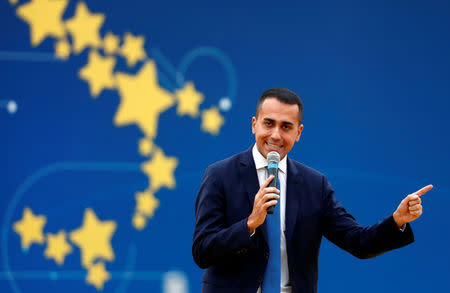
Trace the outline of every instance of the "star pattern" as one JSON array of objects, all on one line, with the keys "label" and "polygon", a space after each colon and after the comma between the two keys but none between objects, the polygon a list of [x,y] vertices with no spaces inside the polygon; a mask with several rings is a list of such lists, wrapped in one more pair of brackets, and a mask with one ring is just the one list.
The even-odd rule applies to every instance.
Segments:
[{"label": "star pattern", "polygon": [[67,241],[67,236],[65,231],[61,230],[56,234],[47,233],[47,246],[44,254],[47,259],[52,259],[59,265],[64,264],[65,257],[72,252],[72,247]]},{"label": "star pattern", "polygon": [[99,31],[105,19],[104,14],[92,14],[84,2],[78,2],[76,9],[75,16],[65,22],[67,29],[72,36],[73,42],[73,50],[75,54],[79,54],[81,52],[86,48],[90,46],[95,48],[101,46],[102,42]]},{"label": "star pattern", "polygon": [[22,219],[18,221],[13,224],[13,229],[16,233],[20,235],[21,239],[21,245],[23,249],[28,249],[33,243],[42,244],[44,243],[45,239],[43,232],[43,229],[46,223],[46,217],[42,215],[37,216],[33,214],[33,212],[30,208],[26,207],[23,212]]},{"label": "star pattern", "polygon": [[115,54],[117,51],[119,47],[120,40],[119,37],[110,32],[108,32],[105,36],[103,40],[103,46],[105,54],[110,55]]},{"label": "star pattern", "polygon": [[70,240],[80,248],[81,254],[82,264],[84,268],[90,268],[96,259],[101,258],[109,261],[113,261],[115,256],[110,241],[116,229],[116,223],[113,221],[100,221],[97,217],[93,210],[88,208],[85,212],[82,226],[76,230],[72,231],[70,234]]},{"label": "star pattern", "polygon": [[[113,89],[117,87],[121,101],[113,123],[119,126],[136,123],[146,136],[139,141],[139,153],[147,157],[154,156],[140,167],[149,178],[149,189],[135,194],[136,206],[131,225],[140,231],[146,227],[148,218],[152,218],[160,203],[154,195],[161,187],[174,188],[176,184],[174,172],[178,165],[178,159],[174,157],[166,157],[163,151],[153,144],[153,140],[157,134],[159,115],[177,103],[177,114],[190,116],[194,118],[199,116],[199,108],[204,100],[203,94],[197,91],[193,82],[188,82],[173,94],[159,86],[155,62],[148,59],[144,48],[145,37],[126,33],[122,43],[118,36],[109,31],[102,40],[100,30],[105,20],[105,15],[101,13],[92,13],[83,1],[76,3],[75,16],[64,22],[63,17],[69,0],[27,0],[26,4],[20,5],[16,11],[17,16],[29,25],[31,43],[35,48],[48,38],[56,38],[54,45],[54,54],[58,59],[67,60],[71,54],[78,54],[89,48],[88,63],[78,71],[78,76],[89,84],[90,94],[95,98],[105,89]],[[68,239],[80,249],[81,261],[82,266],[87,269],[86,282],[94,286],[98,290],[103,290],[105,284],[112,276],[105,268],[105,261],[113,261],[115,257],[111,244],[111,240],[117,228],[116,221],[101,221],[92,209],[85,209],[82,226],[68,234],[62,229],[57,234],[47,233],[45,238],[43,231],[47,220],[44,215],[34,215],[30,208],[24,208],[22,219],[13,224],[13,230],[20,236],[22,249],[27,249],[33,244],[46,244],[44,254],[47,259],[54,260],[59,266],[63,265],[67,256],[73,252],[73,248]],[[202,112],[202,129],[216,135],[225,121],[216,107]],[[129,67],[144,63],[137,74],[118,73],[114,77],[114,69],[117,55],[124,57]],[[12,5],[16,5],[19,0],[8,0]]]},{"label": "star pattern", "polygon": [[[135,228],[141,230],[147,225],[147,220],[153,216],[160,203],[154,195],[161,187],[174,188],[176,184],[174,174],[178,164],[178,159],[174,157],[166,157],[163,151],[152,144],[157,134],[159,115],[168,109],[177,101],[177,115],[187,115],[194,118],[199,116],[199,106],[204,100],[203,94],[197,91],[192,82],[187,82],[182,89],[177,90],[174,95],[159,85],[155,61],[146,59],[147,55],[144,49],[145,37],[126,33],[122,46],[119,37],[110,32],[101,40],[100,30],[105,20],[104,13],[92,14],[84,2],[78,2],[74,17],[64,22],[62,18],[69,0],[31,0],[16,10],[18,16],[29,24],[31,44],[36,47],[49,37],[58,38],[54,44],[55,56],[66,61],[72,53],[79,54],[86,48],[90,49],[87,64],[78,71],[79,77],[88,83],[91,96],[95,98],[105,89],[112,89],[117,87],[121,101],[114,120],[116,125],[137,124],[146,136],[139,141],[139,152],[146,156],[154,156],[140,167],[150,180],[149,189],[143,192],[136,192],[136,207],[132,222]],[[82,226],[68,234],[62,229],[56,234],[48,233],[44,238],[43,231],[47,219],[44,215],[35,216],[30,208],[25,208],[22,219],[13,224],[13,229],[21,238],[21,245],[26,250],[34,243],[47,244],[44,254],[47,259],[52,259],[59,265],[63,265],[67,256],[74,250],[68,241],[68,237],[80,250],[82,266],[88,270],[85,282],[102,291],[105,283],[112,277],[105,267],[105,260],[112,261],[115,257],[111,244],[111,240],[115,232],[117,224],[113,221],[100,221],[92,209],[85,209]],[[216,135],[225,121],[216,107],[202,112],[202,129]],[[118,54],[124,57],[129,68],[136,65],[138,61],[146,60],[144,64],[137,74],[118,73],[114,77],[115,57],[103,57],[96,49],[103,49],[103,54],[108,56]],[[11,4],[16,4],[18,0],[9,0]],[[67,38],[66,32],[70,33],[71,38]]]},{"label": "star pattern", "polygon": [[155,63],[151,60],[144,65],[136,75],[131,75],[124,73],[117,73],[116,76],[117,85],[121,100],[120,104],[114,119],[115,124],[118,126],[133,124],[137,124],[146,137],[153,139],[156,135],[159,115],[171,107],[174,103],[174,99],[171,93],[161,87],[158,83],[156,67]]},{"label": "star pattern", "polygon": [[201,127],[203,131],[208,132],[214,135],[218,135],[220,129],[224,123],[224,119],[220,113],[217,107],[211,107],[211,108],[202,112],[202,122]]},{"label": "star pattern", "polygon": [[153,149],[153,143],[150,139],[146,138],[142,138],[139,142],[139,153],[144,156],[147,156],[151,154]]},{"label": "star pattern", "polygon": [[55,56],[60,59],[65,60],[67,60],[70,55],[71,51],[71,49],[70,45],[67,40],[63,39],[61,39],[55,43]]},{"label": "star pattern", "polygon": [[155,153],[151,160],[146,162],[142,164],[141,168],[145,174],[149,176],[150,178],[151,187],[150,191],[154,192],[158,191],[162,187],[166,187],[172,189],[175,187],[175,183],[174,172],[178,164],[177,158],[173,157],[166,157],[162,150],[158,149]]},{"label": "star pattern", "polygon": [[192,82],[187,82],[182,89],[175,91],[175,95],[178,103],[177,108],[177,114],[181,116],[182,115],[188,115],[194,118],[199,115],[199,105],[203,102],[204,98],[203,94],[197,91],[196,90]]},{"label": "star pattern", "polygon": [[45,38],[50,37],[61,38],[65,36],[64,26],[62,20],[62,16],[68,4],[68,0],[33,0],[18,7],[16,12],[19,17],[30,25],[30,30],[31,44],[35,47],[39,45]]},{"label": "star pattern", "polygon": [[154,194],[148,191],[144,191],[146,192],[137,192],[135,198],[136,196],[136,210],[143,215],[147,217],[153,217],[154,213],[154,211],[158,208],[159,204],[159,200],[158,199],[154,197]]},{"label": "star pattern", "polygon": [[88,64],[83,67],[79,72],[79,77],[89,83],[90,90],[91,96],[95,98],[100,94],[103,89],[113,89],[115,86],[115,82],[113,74],[113,71],[117,60],[113,57],[103,57],[95,50],[91,50],[89,54]]},{"label": "star pattern", "polygon": [[111,276],[109,272],[105,270],[105,264],[102,262],[98,262],[90,267],[88,270],[88,273],[86,277],[86,282],[96,287],[97,290],[103,290],[104,286],[104,283],[110,280]]},{"label": "star pattern", "polygon": [[138,230],[143,230],[145,227],[147,223],[147,218],[141,214],[137,212],[135,212],[133,216],[132,223],[133,227]]},{"label": "star pattern", "polygon": [[133,67],[138,61],[143,60],[147,57],[144,48],[144,44],[145,40],[143,36],[135,36],[130,33],[126,33],[124,38],[124,42],[121,48],[119,53],[125,58],[129,67]]}]

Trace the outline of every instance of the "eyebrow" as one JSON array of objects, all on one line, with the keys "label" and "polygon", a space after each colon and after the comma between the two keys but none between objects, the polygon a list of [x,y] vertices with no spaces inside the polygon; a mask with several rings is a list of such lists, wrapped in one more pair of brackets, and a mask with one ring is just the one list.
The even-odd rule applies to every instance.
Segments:
[{"label": "eyebrow", "polygon": [[[282,121],[282,124],[287,125],[295,126],[293,125],[295,124],[289,121]],[[272,123],[276,121],[275,120],[270,118],[265,117],[265,118],[262,119],[265,121],[267,121]]]}]

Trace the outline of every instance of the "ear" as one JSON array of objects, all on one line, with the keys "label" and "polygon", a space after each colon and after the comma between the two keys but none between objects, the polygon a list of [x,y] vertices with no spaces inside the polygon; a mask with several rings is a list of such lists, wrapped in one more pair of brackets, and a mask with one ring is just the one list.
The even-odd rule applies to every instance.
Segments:
[{"label": "ear", "polygon": [[252,119],[252,133],[255,134],[256,121],[256,117],[253,116]]},{"label": "ear", "polygon": [[298,142],[300,138],[303,128],[303,124],[301,124],[298,128],[297,132],[298,130],[296,141]]}]

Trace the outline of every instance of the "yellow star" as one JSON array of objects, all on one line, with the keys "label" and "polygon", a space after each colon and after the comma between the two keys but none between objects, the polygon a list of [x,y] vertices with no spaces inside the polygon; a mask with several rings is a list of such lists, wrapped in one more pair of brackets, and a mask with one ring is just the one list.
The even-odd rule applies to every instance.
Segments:
[{"label": "yellow star", "polygon": [[68,0],[32,0],[32,1],[20,6],[16,12],[18,16],[30,25],[31,44],[35,47],[39,45],[45,38],[51,36],[56,38],[60,38],[64,36],[65,32],[62,20],[62,16],[68,3]]},{"label": "yellow star", "polygon": [[173,173],[178,164],[177,158],[173,157],[166,157],[162,150],[158,149],[151,160],[142,164],[141,168],[143,172],[149,176],[151,185],[151,192],[155,192],[164,186],[165,187],[172,189],[175,187],[175,179]]},{"label": "yellow star", "polygon": [[143,230],[145,227],[147,223],[147,218],[141,214],[137,212],[133,215],[132,223],[135,229],[139,230]]},{"label": "yellow star", "polygon": [[114,119],[115,124],[118,126],[133,124],[137,124],[144,133],[146,137],[153,139],[156,135],[159,115],[173,105],[174,101],[171,93],[160,87],[158,83],[156,67],[154,61],[149,61],[144,65],[136,75],[131,75],[123,73],[117,73],[116,76],[117,85],[121,101],[117,112]]},{"label": "yellow star", "polygon": [[117,60],[113,57],[107,57],[103,58],[96,50],[91,50],[89,54],[88,64],[81,68],[79,72],[79,77],[89,83],[91,96],[95,98],[100,94],[103,89],[113,89],[115,86],[114,76],[112,74]]},{"label": "yellow star", "polygon": [[85,212],[82,226],[76,230],[73,231],[69,234],[70,240],[80,248],[83,267],[88,268],[92,265],[97,258],[102,258],[110,261],[114,260],[115,255],[110,242],[113,235],[116,229],[116,223],[113,221],[100,221],[92,209],[87,208]]},{"label": "yellow star", "polygon": [[182,115],[186,114],[194,118],[198,116],[199,112],[199,105],[203,102],[204,98],[203,94],[197,91],[196,90],[192,82],[187,82],[183,88],[174,92],[178,101],[177,112],[178,115]]},{"label": "yellow star", "polygon": [[75,16],[69,20],[68,19],[65,23],[68,31],[71,33],[73,42],[74,52],[77,54],[83,51],[87,46],[97,47],[101,46],[102,43],[99,32],[105,18],[104,14],[92,14],[84,2],[78,2],[76,10]]},{"label": "yellow star", "polygon": [[118,36],[117,36],[110,32],[108,32],[105,36],[103,40],[103,46],[105,54],[106,54],[110,55],[115,54],[118,49],[120,41]]},{"label": "yellow star", "polygon": [[47,259],[53,259],[59,265],[64,264],[65,257],[72,252],[72,247],[66,240],[67,236],[65,231],[61,230],[57,234],[53,234],[47,233],[47,246],[44,254]]},{"label": "yellow star", "polygon": [[210,109],[202,111],[202,122],[201,127],[203,131],[208,132],[216,136],[219,132],[221,127],[224,123],[224,119],[220,113],[217,107],[211,107]]},{"label": "yellow star", "polygon": [[159,204],[159,200],[153,196],[155,195],[149,191],[144,191],[146,192],[137,192],[135,196],[136,198],[136,210],[143,215],[147,217],[153,217],[154,213],[154,211],[158,208]]},{"label": "yellow star", "polygon": [[27,249],[34,243],[43,244],[45,240],[44,235],[42,232],[47,221],[46,216],[35,216],[30,208],[26,207],[23,211],[22,220],[18,221],[13,224],[13,228],[16,233],[20,235],[22,247],[23,249]]},{"label": "yellow star", "polygon": [[26,207],[23,212],[23,216],[21,220],[18,221],[13,224],[13,228],[16,233],[20,235],[21,239],[21,245],[23,249],[27,249],[34,243],[43,244],[45,240],[43,233],[43,229],[46,223],[46,217],[42,215],[38,216],[35,216],[30,208]]},{"label": "yellow star", "polygon": [[70,44],[69,44],[67,40],[63,39],[61,39],[55,43],[55,53],[56,57],[61,59],[63,60],[67,60],[70,54],[71,50]]},{"label": "yellow star", "polygon": [[142,138],[139,142],[139,153],[144,156],[147,156],[151,154],[153,150],[153,143],[150,139],[146,138]]},{"label": "yellow star", "polygon": [[124,43],[121,48],[119,53],[126,58],[127,64],[130,67],[135,66],[136,62],[144,59],[147,57],[143,47],[145,40],[143,36],[134,36],[130,33],[126,33],[124,39]]},{"label": "yellow star", "polygon": [[86,283],[90,284],[96,287],[97,290],[103,290],[104,286],[104,283],[110,280],[111,276],[109,272],[105,270],[105,265],[103,262],[99,262],[89,267],[87,276],[86,277]]}]

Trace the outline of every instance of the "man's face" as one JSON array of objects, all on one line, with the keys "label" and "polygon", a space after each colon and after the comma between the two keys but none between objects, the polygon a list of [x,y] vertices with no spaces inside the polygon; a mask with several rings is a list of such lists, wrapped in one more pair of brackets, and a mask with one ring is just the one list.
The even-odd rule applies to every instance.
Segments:
[{"label": "man's face", "polygon": [[263,102],[257,117],[252,117],[252,132],[255,136],[257,147],[260,153],[267,158],[267,154],[271,151],[277,151],[280,155],[282,160],[291,149],[295,142],[299,140],[304,125],[298,123],[299,109],[297,104],[286,104],[279,101],[275,98],[266,98]]}]

